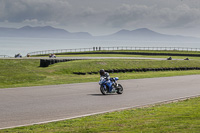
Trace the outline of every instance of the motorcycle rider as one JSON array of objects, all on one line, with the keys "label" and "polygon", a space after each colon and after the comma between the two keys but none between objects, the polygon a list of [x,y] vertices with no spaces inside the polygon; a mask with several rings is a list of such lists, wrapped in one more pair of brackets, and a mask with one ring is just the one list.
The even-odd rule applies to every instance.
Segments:
[{"label": "motorcycle rider", "polygon": [[[108,81],[106,82],[111,82],[110,79],[111,79],[108,72],[104,72],[106,71],[103,69],[102,69],[99,71],[100,75],[100,79],[102,77],[106,79]],[[112,90],[112,83],[109,83],[107,84],[109,88],[109,92],[113,91]]]},{"label": "motorcycle rider", "polygon": [[104,69],[101,69],[100,72],[100,77],[106,78],[108,81],[110,78],[109,73],[107,71],[106,73]]}]

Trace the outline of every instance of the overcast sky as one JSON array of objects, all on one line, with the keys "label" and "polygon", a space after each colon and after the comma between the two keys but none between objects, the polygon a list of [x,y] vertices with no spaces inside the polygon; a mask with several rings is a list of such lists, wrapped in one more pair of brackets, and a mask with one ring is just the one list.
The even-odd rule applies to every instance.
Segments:
[{"label": "overcast sky", "polygon": [[83,31],[91,33],[93,35],[101,35],[110,34],[122,29],[133,30],[139,28],[148,28],[158,32],[169,34],[174,34],[194,36],[200,37],[200,0],[0,0],[0,27],[15,27],[17,28],[28,25],[33,26],[44,26],[49,25],[58,28],[62,28],[68,31],[72,32],[76,32]]}]

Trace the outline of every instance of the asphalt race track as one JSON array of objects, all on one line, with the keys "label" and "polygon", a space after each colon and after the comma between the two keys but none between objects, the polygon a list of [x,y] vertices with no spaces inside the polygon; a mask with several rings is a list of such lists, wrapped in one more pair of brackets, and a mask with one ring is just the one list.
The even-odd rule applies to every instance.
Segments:
[{"label": "asphalt race track", "polygon": [[[152,60],[167,60],[167,58],[155,58],[141,57],[58,57],[54,58],[44,57],[25,57],[21,58],[3,58],[6,59],[14,59],[18,60],[23,59],[29,59],[27,60],[34,59],[137,59]],[[184,60],[182,59],[172,59],[175,60]]]},{"label": "asphalt race track", "polygon": [[47,86],[27,87],[16,88],[0,89],[0,129],[1,129],[19,126],[36,124],[79,117],[84,116],[101,113],[124,109],[137,107],[152,104],[179,99],[196,96],[200,96],[200,75],[193,75],[189,76],[178,76],[174,77],[154,78],[144,79],[122,80],[118,82],[123,85],[124,89],[124,93],[120,95],[115,94],[104,96],[100,93],[98,82],[85,83]]}]

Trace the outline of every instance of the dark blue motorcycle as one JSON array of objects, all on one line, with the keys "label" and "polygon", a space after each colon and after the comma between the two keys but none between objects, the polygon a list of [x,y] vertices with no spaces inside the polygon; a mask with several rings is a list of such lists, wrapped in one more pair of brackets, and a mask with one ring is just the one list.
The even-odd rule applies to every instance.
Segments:
[{"label": "dark blue motorcycle", "polygon": [[117,79],[118,81],[119,79],[118,77],[107,79],[103,77],[101,77],[99,82],[100,88],[101,93],[104,95],[114,93],[121,94],[123,93],[123,89],[122,85],[117,83]]}]

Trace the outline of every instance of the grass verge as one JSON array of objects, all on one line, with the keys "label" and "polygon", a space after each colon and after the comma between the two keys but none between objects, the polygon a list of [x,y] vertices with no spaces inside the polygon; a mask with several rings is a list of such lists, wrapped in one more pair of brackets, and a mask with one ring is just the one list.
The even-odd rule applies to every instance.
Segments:
[{"label": "grass verge", "polygon": [[41,133],[39,132],[46,133],[62,133],[81,132],[85,133],[92,132],[100,133],[111,132],[115,133],[116,132],[121,132],[126,133],[130,132],[147,133],[151,132],[160,133],[176,133],[199,133],[200,129],[200,97],[194,98],[185,100],[180,102],[176,102],[168,104],[157,105],[149,107],[139,108],[103,114],[74,119],[57,122],[50,123],[46,124],[36,125],[11,129],[1,130],[0,133],[8,132],[17,133]]},{"label": "grass verge", "polygon": [[[79,60],[75,61],[58,63],[50,66],[46,68],[39,67],[39,60],[22,60],[0,60],[0,88],[20,87],[29,86],[49,85],[62,84],[76,83],[89,82],[96,82],[100,79],[98,74],[94,75],[74,75],[73,72],[79,72],[98,71],[103,68],[104,69],[108,69],[141,68],[150,68],[173,67],[200,67],[200,60],[191,60],[187,61],[181,60],[183,61],[177,60],[168,61],[146,60],[117,60]],[[119,80],[128,79],[148,78],[159,77],[174,76],[185,75],[200,74],[200,70],[194,70],[190,71],[176,71],[154,72],[138,72],[140,73],[133,72],[129,73],[125,73],[109,74],[113,77],[117,76],[121,79]]]},{"label": "grass verge", "polygon": [[187,58],[194,60],[196,59],[196,60],[200,59],[200,57],[196,57],[180,56],[170,56],[164,55],[166,56],[156,55],[136,55],[120,54],[100,54],[102,55],[98,54],[100,55],[96,54],[77,54],[75,55],[55,55],[58,57],[136,57],[151,58],[162,58],[166,59],[170,57],[172,57],[172,59],[181,59],[183,60]]}]

